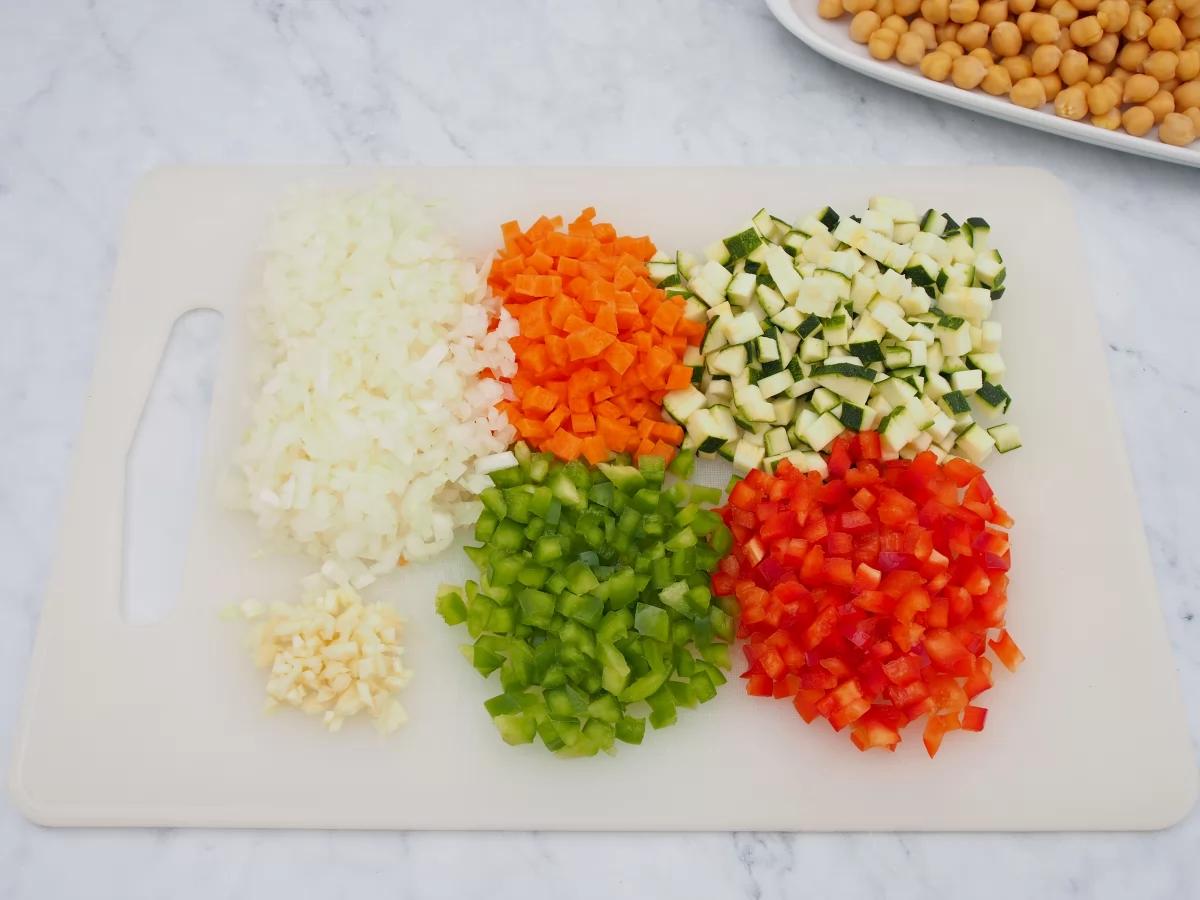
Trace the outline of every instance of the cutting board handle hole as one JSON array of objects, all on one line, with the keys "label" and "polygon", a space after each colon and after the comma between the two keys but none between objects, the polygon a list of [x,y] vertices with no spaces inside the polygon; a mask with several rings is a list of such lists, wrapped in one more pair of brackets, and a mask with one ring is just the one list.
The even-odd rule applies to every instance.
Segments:
[{"label": "cutting board handle hole", "polygon": [[193,513],[223,329],[223,316],[213,309],[195,309],[182,314],[173,325],[126,459],[124,508],[121,612],[125,621],[138,626],[159,621],[167,616],[180,596],[189,528]]}]

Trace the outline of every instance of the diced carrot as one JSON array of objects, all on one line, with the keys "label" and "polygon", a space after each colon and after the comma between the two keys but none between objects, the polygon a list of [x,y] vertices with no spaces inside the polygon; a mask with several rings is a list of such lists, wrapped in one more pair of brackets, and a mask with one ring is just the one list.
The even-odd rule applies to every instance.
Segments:
[{"label": "diced carrot", "polygon": [[571,278],[562,291],[570,297],[578,298],[587,288],[590,283],[581,275]]},{"label": "diced carrot", "polygon": [[590,410],[591,404],[586,394],[584,394],[571,397],[568,400],[568,406],[573,417],[578,414],[585,414]]},{"label": "diced carrot", "polygon": [[649,405],[643,402],[637,402],[629,410],[628,414],[630,419],[635,422],[639,422],[644,418]]},{"label": "diced carrot", "polygon": [[565,277],[573,277],[580,274],[580,266],[578,261],[568,256],[559,256],[556,261],[555,270],[561,275]]},{"label": "diced carrot", "polygon": [[628,344],[616,341],[605,350],[604,359],[615,370],[620,373],[625,372],[636,359],[636,355]]},{"label": "diced carrot", "polygon": [[593,399],[594,403],[599,404],[613,396],[613,391],[606,385],[596,389],[593,393]]},{"label": "diced carrot", "polygon": [[671,351],[661,347],[652,347],[646,355],[645,365],[647,373],[652,377],[660,376],[672,365],[676,362],[677,358]]},{"label": "diced carrot", "polygon": [[532,343],[524,352],[521,359],[521,364],[526,366],[536,374],[539,374],[547,370],[549,363],[548,356],[545,345],[539,342],[537,343]]},{"label": "diced carrot", "polygon": [[634,300],[640,305],[644,300],[651,295],[652,287],[646,279],[638,277],[634,282],[629,291]]},{"label": "diced carrot", "polygon": [[565,332],[571,333],[580,332],[592,327],[590,322],[578,315],[570,315],[562,327]]},{"label": "diced carrot", "polygon": [[671,462],[675,454],[675,449],[661,440],[657,440],[651,452],[654,455],[663,456],[668,464]]},{"label": "diced carrot", "polygon": [[680,335],[676,334],[672,334],[663,336],[662,342],[663,346],[675,354],[677,358],[681,358],[687,347],[687,339]]},{"label": "diced carrot", "polygon": [[524,270],[525,264],[525,260],[523,256],[519,254],[517,256],[506,259],[500,265],[500,274],[505,278],[510,280],[518,275]]},{"label": "diced carrot", "polygon": [[684,429],[680,426],[675,424],[659,422],[654,424],[650,435],[657,440],[662,440],[670,444],[678,446],[682,441],[684,437]]},{"label": "diced carrot", "polygon": [[621,410],[615,403],[605,400],[597,403],[594,408],[594,414],[598,416],[617,419],[623,414]]},{"label": "diced carrot", "polygon": [[570,415],[569,410],[566,406],[560,405],[554,409],[546,419],[544,424],[548,435],[553,434],[565,420]]},{"label": "diced carrot", "polygon": [[592,414],[584,412],[585,413],[574,413],[571,418],[571,430],[577,434],[593,433],[596,429],[596,421]]},{"label": "diced carrot", "polygon": [[[705,333],[706,327],[704,323],[691,320],[684,317],[679,320],[675,326],[675,335],[684,337],[690,343],[698,343]],[[697,339],[692,342],[692,338]]]},{"label": "diced carrot", "polygon": [[639,457],[643,455],[649,455],[653,453],[655,445],[654,442],[647,439],[640,439],[635,453],[635,457]]},{"label": "diced carrot", "polygon": [[558,404],[558,398],[552,391],[540,386],[533,386],[526,393],[522,400],[522,406],[527,415],[545,418]]},{"label": "diced carrot", "polygon": [[577,437],[564,429],[560,429],[554,433],[550,439],[543,443],[543,449],[550,451],[563,460],[568,461],[575,459],[580,455],[582,448],[582,441]]},{"label": "diced carrot", "polygon": [[648,353],[653,346],[653,340],[650,334],[644,331],[640,331],[633,335],[631,341],[637,348],[640,352]]},{"label": "diced carrot", "polygon": [[618,326],[616,318],[616,310],[615,306],[606,305],[602,307],[593,320],[593,324],[601,330],[614,335],[618,333]]},{"label": "diced carrot", "polygon": [[584,439],[581,443],[581,450],[582,454],[588,461],[591,465],[596,465],[605,461],[609,458],[610,452],[603,439],[597,435],[593,435]]},{"label": "diced carrot", "polygon": [[593,232],[598,241],[605,243],[614,242],[617,236],[615,228],[610,223],[598,223],[593,228]]},{"label": "diced carrot", "polygon": [[527,264],[542,274],[546,274],[552,271],[554,267],[554,260],[551,256],[539,249],[527,260]]},{"label": "diced carrot", "polygon": [[680,365],[672,365],[669,370],[666,386],[667,390],[681,390],[690,386],[692,377],[692,367]]},{"label": "diced carrot", "polygon": [[556,366],[563,366],[567,364],[569,360],[569,352],[564,338],[553,334],[548,334],[545,339],[545,344],[549,360]]},{"label": "diced carrot", "polygon": [[571,359],[575,360],[592,358],[600,355],[610,345],[616,342],[615,337],[589,325],[586,329],[571,333],[566,339]]},{"label": "diced carrot", "polygon": [[644,439],[650,439],[653,435],[654,428],[657,423],[651,419],[647,418],[642,418],[637,427],[638,436]]},{"label": "diced carrot", "polygon": [[500,226],[501,233],[505,243],[506,254],[512,255],[517,253],[516,239],[522,235],[518,222],[514,220],[510,222],[504,223]]},{"label": "diced carrot", "polygon": [[637,277],[633,271],[626,266],[621,266],[614,274],[613,285],[618,290],[625,291],[630,289],[636,281]]},{"label": "diced carrot", "polygon": [[670,303],[662,303],[654,314],[651,319],[651,324],[659,329],[668,335],[673,333],[676,324],[682,316],[681,312],[678,307]]}]

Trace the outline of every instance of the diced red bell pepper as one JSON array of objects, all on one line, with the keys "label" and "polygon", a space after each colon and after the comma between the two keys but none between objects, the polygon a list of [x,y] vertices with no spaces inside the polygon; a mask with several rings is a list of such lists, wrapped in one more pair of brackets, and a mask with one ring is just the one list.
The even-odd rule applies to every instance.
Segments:
[{"label": "diced red bell pepper", "polygon": [[966,731],[977,732],[981,732],[984,728],[987,716],[988,709],[969,705],[963,710],[962,725],[962,729]]},{"label": "diced red bell pepper", "polygon": [[1015,672],[1025,658],[1007,631],[1002,629],[997,640],[989,640],[988,644],[1000,660],[1010,672]]}]

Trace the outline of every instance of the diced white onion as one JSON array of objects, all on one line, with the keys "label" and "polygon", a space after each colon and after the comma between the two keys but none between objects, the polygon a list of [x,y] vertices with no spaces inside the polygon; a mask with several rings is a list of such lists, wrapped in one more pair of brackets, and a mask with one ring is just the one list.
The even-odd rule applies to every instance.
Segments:
[{"label": "diced white onion", "polygon": [[494,405],[509,396],[507,386],[479,375],[487,368],[500,377],[512,377],[517,365],[508,341],[520,327],[488,292],[485,276],[434,228],[423,206],[393,187],[385,185],[351,197],[306,189],[293,192],[279,212],[267,244],[262,290],[250,313],[258,350],[253,373],[258,389],[252,422],[234,459],[238,479],[226,498],[256,514],[260,531],[281,549],[300,549],[325,562],[324,574],[337,584],[363,586],[403,561],[427,559],[450,545],[455,528],[473,521],[480,506],[474,495],[491,481],[480,476],[517,462],[506,449],[515,431]]}]

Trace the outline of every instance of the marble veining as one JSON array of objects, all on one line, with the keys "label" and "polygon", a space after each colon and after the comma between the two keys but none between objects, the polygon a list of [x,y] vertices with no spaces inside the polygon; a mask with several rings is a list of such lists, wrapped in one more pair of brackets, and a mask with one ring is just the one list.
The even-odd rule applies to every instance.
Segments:
[{"label": "marble veining", "polygon": [[[759,0],[637,0],[597,3],[334,0],[216,0],[183,4],[138,0],[7,0],[0,8],[0,572],[0,768],[6,766],[129,191],[141,173],[166,162],[260,163],[873,164],[1025,164],[1047,167],[1069,186],[1077,206],[1100,324],[1194,739],[1200,735],[1200,572],[1194,448],[1200,440],[1200,380],[1191,369],[1200,317],[1193,272],[1200,249],[1200,180],[1194,170],[1123,155],[976,116],[858,76],[808,51],[777,25]],[[378,889],[402,898],[525,898],[533,891],[571,898],[710,896],[726,898],[1185,898],[1200,884],[1200,811],[1166,833],[1128,835],[705,835],[413,834],[42,830],[28,824],[0,797],[0,898],[181,898],[351,896]],[[203,403],[205,385],[170,391],[170,402]],[[1030,216],[1053,248],[1053,228]]]}]

